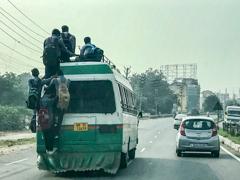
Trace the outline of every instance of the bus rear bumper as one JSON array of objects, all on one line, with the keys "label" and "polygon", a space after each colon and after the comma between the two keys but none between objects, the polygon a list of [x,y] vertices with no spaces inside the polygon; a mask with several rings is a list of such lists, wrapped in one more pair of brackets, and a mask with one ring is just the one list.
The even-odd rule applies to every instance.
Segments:
[{"label": "bus rear bumper", "polygon": [[38,167],[40,170],[44,170],[51,171],[56,173],[60,172],[73,171],[78,171],[97,170],[102,169],[106,172],[114,174],[116,174],[117,171],[119,167],[120,163],[121,152],[109,152],[87,153],[63,153],[55,152],[55,153],[51,155],[45,154],[38,154],[38,158],[37,163]]}]

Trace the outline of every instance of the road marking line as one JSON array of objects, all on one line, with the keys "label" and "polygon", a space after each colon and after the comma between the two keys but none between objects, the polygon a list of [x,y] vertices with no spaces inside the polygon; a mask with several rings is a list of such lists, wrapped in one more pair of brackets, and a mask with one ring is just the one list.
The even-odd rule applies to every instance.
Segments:
[{"label": "road marking line", "polygon": [[224,147],[220,146],[222,150],[223,150],[228,154],[238,161],[240,162],[240,158],[239,158],[230,152],[226,149]]},{"label": "road marking line", "polygon": [[161,133],[160,131],[159,134]]},{"label": "road marking line", "polygon": [[157,136],[153,137],[156,138],[157,138]]},{"label": "road marking line", "polygon": [[164,130],[163,128],[162,131]]},{"label": "road marking line", "polygon": [[151,143],[152,143],[152,141],[148,142]]},{"label": "road marking line", "polygon": [[144,148],[139,152],[143,152],[146,148]]},{"label": "road marking line", "polygon": [[6,164],[4,165],[8,165],[6,166],[13,164],[24,161],[29,159],[30,158],[27,158],[17,161]]}]

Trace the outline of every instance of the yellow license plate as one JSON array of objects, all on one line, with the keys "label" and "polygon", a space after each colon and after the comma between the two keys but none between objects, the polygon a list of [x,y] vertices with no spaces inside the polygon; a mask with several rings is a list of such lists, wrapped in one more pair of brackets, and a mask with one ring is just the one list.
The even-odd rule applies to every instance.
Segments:
[{"label": "yellow license plate", "polygon": [[88,131],[88,123],[74,123],[74,131]]}]

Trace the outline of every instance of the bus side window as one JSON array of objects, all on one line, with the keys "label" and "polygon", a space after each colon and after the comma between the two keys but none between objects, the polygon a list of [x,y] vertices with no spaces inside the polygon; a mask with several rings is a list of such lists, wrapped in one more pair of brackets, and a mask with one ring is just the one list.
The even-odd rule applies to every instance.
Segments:
[{"label": "bus side window", "polygon": [[123,87],[125,96],[126,102],[125,104],[129,106],[129,101],[128,98],[129,100],[127,93],[127,89]]},{"label": "bus side window", "polygon": [[120,93],[121,102],[123,102],[123,93],[121,87],[121,86],[122,85],[118,84],[118,88]]},{"label": "bus side window", "polygon": [[133,107],[133,103],[131,93],[129,90],[127,90],[128,94],[129,106],[132,107]]}]

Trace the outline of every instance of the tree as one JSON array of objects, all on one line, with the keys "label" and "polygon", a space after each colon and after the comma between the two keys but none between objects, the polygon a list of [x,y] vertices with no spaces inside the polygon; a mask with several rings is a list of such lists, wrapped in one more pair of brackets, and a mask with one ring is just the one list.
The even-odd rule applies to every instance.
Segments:
[{"label": "tree", "polygon": [[214,107],[218,101],[219,103],[220,101],[217,95],[215,94],[213,94],[209,96],[204,100],[203,105],[204,112],[212,112]]},{"label": "tree", "polygon": [[[138,73],[133,74],[130,78],[133,89],[135,93],[139,95],[140,99],[146,99],[146,101],[147,105],[142,106],[140,102],[139,104],[144,112],[151,112],[155,111],[156,114],[158,111],[162,113],[171,113],[173,105],[173,102],[176,102],[176,98],[173,94],[173,93],[170,89],[168,84],[165,79],[165,76],[158,70],[154,70],[151,68],[145,71],[145,73],[137,74]],[[140,109],[140,106],[136,108]]]},{"label": "tree", "polygon": [[24,89],[21,83],[22,83],[20,77],[13,73],[5,73],[7,74],[0,75],[0,105],[25,105],[25,102],[27,94],[27,89]]}]

